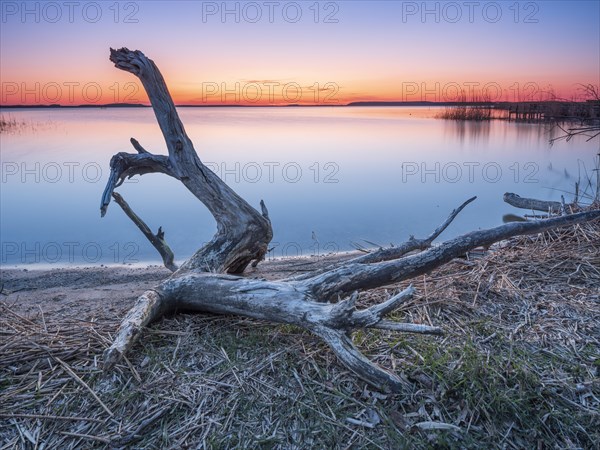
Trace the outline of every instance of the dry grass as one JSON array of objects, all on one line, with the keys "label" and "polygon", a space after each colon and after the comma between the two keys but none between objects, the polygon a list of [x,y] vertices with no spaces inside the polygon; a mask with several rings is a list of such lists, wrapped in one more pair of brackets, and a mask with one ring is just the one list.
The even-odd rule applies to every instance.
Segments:
[{"label": "dry grass", "polygon": [[[105,447],[172,448],[597,448],[600,441],[600,227],[598,223],[529,238],[521,238],[468,264],[454,262],[430,275],[413,280],[419,295],[398,313],[399,319],[445,326],[448,334],[442,338],[402,335],[373,330],[355,333],[355,341],[374,361],[401,374],[407,387],[402,395],[386,395],[374,392],[339,365],[330,351],[315,337],[297,328],[232,317],[181,314],[164,319],[150,327],[128,359],[110,374],[102,374],[98,360],[121,319],[99,309],[85,319],[43,315],[21,317],[7,301],[0,306],[0,448],[101,448]],[[382,300],[387,292],[379,290],[361,295],[363,305]]]}]

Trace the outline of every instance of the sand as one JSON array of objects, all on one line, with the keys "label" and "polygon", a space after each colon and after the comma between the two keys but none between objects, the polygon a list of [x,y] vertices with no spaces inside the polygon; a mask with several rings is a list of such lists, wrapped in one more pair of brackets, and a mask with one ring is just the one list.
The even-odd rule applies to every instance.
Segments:
[{"label": "sand", "polygon": [[[142,267],[138,266],[116,265],[110,266],[64,267],[37,269],[33,265],[28,268],[16,268],[0,269],[0,299],[10,305],[12,310],[25,316],[34,315],[41,313],[80,318],[87,320],[97,316],[120,315],[124,309],[129,309],[140,294],[169,277],[172,273],[163,266],[151,264]],[[346,259],[356,255],[356,253],[340,253],[323,256],[288,258],[265,261],[254,268],[248,268],[243,276],[254,278],[279,279],[319,269],[340,260]]]}]

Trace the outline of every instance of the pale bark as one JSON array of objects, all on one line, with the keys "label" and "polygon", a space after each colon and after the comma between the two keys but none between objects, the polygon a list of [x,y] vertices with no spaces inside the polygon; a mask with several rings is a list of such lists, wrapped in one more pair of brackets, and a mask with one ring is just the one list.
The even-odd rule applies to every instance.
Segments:
[{"label": "pale bark", "polygon": [[332,265],[315,273],[310,273],[297,276],[286,279],[286,281],[298,281],[312,278],[321,273],[328,272],[342,265],[347,265],[352,263],[363,264],[368,264],[382,262],[397,259],[409,253],[419,250],[424,250],[430,247],[435,239],[447,228],[461,211],[470,203],[474,201],[478,197],[472,197],[451,212],[447,219],[441,224],[428,236],[424,238],[416,238],[412,236],[406,241],[396,246],[376,250],[346,261],[342,264]]},{"label": "pale bark", "polygon": [[271,224],[267,216],[258,212],[239,196],[216,175],[202,163],[185,131],[162,75],[154,63],[139,51],[132,51],[124,48],[119,50],[111,50],[110,58],[117,68],[132,73],[140,79],[148,95],[166,143],[169,156],[153,155],[134,144],[139,153],[135,155],[120,153],[114,156],[111,162],[111,176],[102,200],[101,210],[103,215],[110,201],[112,191],[125,177],[152,172],[161,172],[180,180],[209,210],[217,222],[217,231],[212,240],[193,255],[179,270],[184,271],[194,270],[218,272],[241,273],[251,261],[263,259],[272,236]]},{"label": "pale bark", "polygon": [[555,201],[547,201],[522,197],[513,193],[504,193],[503,199],[505,202],[517,208],[540,211],[552,214],[559,214],[562,210],[562,203]]},{"label": "pale bark", "polygon": [[156,234],[153,233],[147,225],[131,208],[119,193],[113,191],[112,196],[117,203],[142,232],[145,236],[157,250],[161,256],[165,267],[173,272],[177,270],[178,268],[174,261],[174,255],[164,238],[164,232],[160,226]]},{"label": "pale bark", "polygon": [[438,246],[414,255],[409,255],[399,259],[375,264],[364,265],[350,262],[340,267],[302,282],[307,286],[312,297],[325,301],[329,301],[339,295],[344,295],[359,289],[372,289],[410,279],[428,272],[475,248],[492,244],[515,236],[533,234],[560,227],[597,219],[600,217],[600,210],[573,214],[538,221],[518,222],[506,224],[487,230],[474,231],[449,240]]},{"label": "pale bark", "polygon": [[264,258],[272,233],[268,212],[262,200],[260,213],[249,205],[201,162],[180,121],[164,80],[155,64],[138,51],[111,50],[111,59],[117,67],[137,76],[146,89],[166,142],[168,156],[154,155],[148,152],[135,140],[130,140],[138,154],[117,153],[111,160],[111,174],[102,198],[101,213],[105,213],[111,198],[115,198],[127,214],[161,253],[166,264],[173,261],[160,231],[155,235],[114,190],[127,177],[153,172],[164,173],[181,181],[211,212],[217,223],[217,233],[211,242],[199,250],[169,278],[140,296],[136,304],[122,321],[113,343],[104,353],[105,368],[109,369],[131,348],[142,333],[145,326],[169,312],[190,311],[240,315],[262,320],[293,325],[309,330],[328,344],[341,363],[364,380],[382,390],[397,392],[402,389],[402,378],[375,365],[357,349],[351,339],[352,330],[367,328],[426,334],[442,334],[441,328],[421,324],[399,323],[384,318],[413,296],[414,289],[410,287],[367,309],[357,310],[355,306],[359,291],[393,284],[430,271],[476,247],[485,246],[518,235],[536,233],[558,227],[598,219],[600,214],[598,210],[539,221],[509,224],[488,230],[477,231],[452,239],[437,247],[431,247],[433,242],[473,198],[466,201],[426,238],[418,239],[413,238],[399,246],[375,251],[319,273],[276,281],[257,280],[226,274],[243,272],[249,263],[255,263]]}]

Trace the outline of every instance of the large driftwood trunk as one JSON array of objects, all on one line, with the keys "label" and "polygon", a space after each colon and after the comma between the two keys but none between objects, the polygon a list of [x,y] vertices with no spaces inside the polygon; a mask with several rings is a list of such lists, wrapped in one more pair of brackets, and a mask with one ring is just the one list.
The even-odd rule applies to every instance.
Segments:
[{"label": "large driftwood trunk", "polygon": [[217,231],[212,240],[188,260],[180,270],[194,270],[240,273],[254,260],[261,260],[267,252],[267,246],[272,237],[272,231],[266,208],[263,206],[262,215],[240,197],[213,172],[203,165],[185,131],[162,75],[152,60],[145,57],[141,52],[124,49],[117,51],[111,49],[110,58],[117,68],[130,72],[138,77],[147,92],[166,143],[168,156],[150,154],[132,138],[132,143],[138,154],[119,153],[112,158],[110,178],[102,197],[101,212],[105,214],[114,189],[128,176],[153,172],[161,172],[180,180],[192,194],[198,198],[209,210],[217,221]]},{"label": "large driftwood trunk", "polygon": [[[111,51],[110,58],[118,68],[131,73],[139,78],[147,92],[166,142],[168,156],[150,154],[134,138],[130,140],[138,154],[117,153],[111,160],[111,174],[102,198],[101,215],[105,214],[112,197],[118,203],[160,253],[166,266],[174,272],[172,276],[139,297],[136,304],[123,320],[112,345],[104,352],[105,368],[110,368],[132,347],[146,325],[167,313],[179,310],[241,315],[264,320],[295,325],[307,329],[324,340],[343,364],[367,382],[384,391],[399,391],[403,387],[400,378],[371,362],[354,345],[351,338],[352,331],[359,328],[376,328],[396,331],[439,335],[443,331],[437,327],[391,321],[385,318],[413,295],[414,289],[410,287],[392,296],[384,302],[363,310],[356,310],[355,303],[359,291],[389,285],[428,272],[476,247],[489,245],[516,235],[530,234],[600,218],[600,211],[591,211],[538,221],[507,224],[493,229],[477,231],[450,240],[436,247],[431,244],[446,228],[463,208],[476,198],[470,199],[454,210],[446,220],[425,239],[412,238],[399,246],[375,251],[317,273],[278,281],[264,281],[232,275],[242,273],[249,263],[255,264],[263,259],[272,236],[271,225],[266,207],[262,201],[260,213],[239,196],[202,163],[184,129],[163,78],[155,64],[140,52],[123,49]],[[115,190],[126,177],[159,171],[180,180],[211,212],[217,223],[217,231],[213,239],[178,268],[161,229],[155,235]]]}]

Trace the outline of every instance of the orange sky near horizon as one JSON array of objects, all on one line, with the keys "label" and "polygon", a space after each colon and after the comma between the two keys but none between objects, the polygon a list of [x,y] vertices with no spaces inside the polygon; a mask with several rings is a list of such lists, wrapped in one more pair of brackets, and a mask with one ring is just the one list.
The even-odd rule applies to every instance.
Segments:
[{"label": "orange sky near horizon", "polygon": [[[390,80],[374,87],[368,83],[351,82],[339,83],[334,81],[312,82],[305,80],[243,80],[209,81],[198,83],[185,83],[169,82],[169,78],[165,77],[175,103],[179,105],[220,105],[275,106],[294,104],[309,105],[337,106],[360,101],[444,102],[465,101],[540,101],[557,99],[582,101],[588,98],[579,83],[550,84],[540,84],[536,81],[520,80],[501,82],[493,80],[403,81]],[[1,105],[40,105],[59,104],[63,106],[123,103],[149,104],[149,100],[139,80],[128,74],[105,80],[94,78],[68,79],[30,80],[11,82],[2,81],[2,92]]]},{"label": "orange sky near horizon", "polygon": [[81,3],[69,8],[69,2],[2,2],[0,37],[1,60],[0,71],[1,86],[0,105],[9,105],[149,103],[138,79],[114,68],[108,59],[109,47],[126,46],[144,51],[161,69],[176,104],[199,105],[279,105],[296,104],[341,105],[356,101],[453,101],[462,100],[521,101],[557,98],[584,100],[580,84],[600,85],[600,1],[567,2],[279,2],[271,10],[268,2],[152,2],[137,2]]}]

